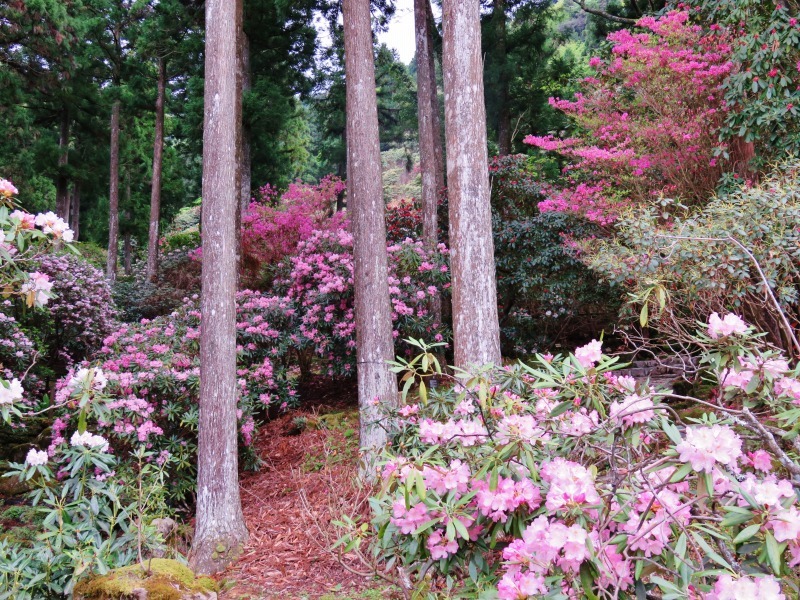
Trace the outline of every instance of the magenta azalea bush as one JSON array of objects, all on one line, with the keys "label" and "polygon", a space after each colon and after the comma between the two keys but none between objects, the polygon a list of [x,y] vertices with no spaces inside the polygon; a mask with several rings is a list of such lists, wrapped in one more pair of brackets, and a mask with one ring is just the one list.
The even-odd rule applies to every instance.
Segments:
[{"label": "magenta azalea bush", "polygon": [[[613,372],[620,367],[618,359],[604,355],[597,340],[565,356],[537,356],[534,362],[459,374],[457,384],[448,391],[422,394],[420,402],[404,406],[386,422],[396,424],[382,472],[383,492],[372,501],[378,557],[401,565],[431,590],[456,589],[460,593],[511,600],[542,596],[556,598],[693,598],[711,600],[749,597],[774,600],[796,597],[799,586],[795,568],[800,562],[800,507],[796,485],[800,470],[800,450],[795,433],[800,417],[800,368],[763,343],[759,335],[737,315],[713,315],[696,338],[707,377],[717,385],[709,400],[680,396]],[[415,364],[398,364],[397,371],[410,370],[417,378],[431,376]]]},{"label": "magenta azalea bush", "polygon": [[727,113],[721,85],[733,69],[731,41],[720,31],[705,33],[700,26],[691,25],[688,11],[672,11],[659,18],[645,17],[638,21],[639,31],[623,29],[607,36],[612,45],[611,56],[606,60],[596,57],[589,62],[597,74],[584,80],[583,89],[573,100],[551,99],[550,103],[573,119],[576,126],[575,136],[567,138],[527,136],[524,141],[541,150],[559,153],[567,162],[561,181],[543,188],[547,198],[539,204],[540,210],[578,213],[601,225],[612,223],[619,211],[627,206],[653,202],[663,195],[690,203],[704,201],[716,186],[723,172],[724,160],[714,152],[720,145],[718,133]]},{"label": "magenta azalea bush", "polygon": [[315,230],[326,228],[337,228],[341,226],[344,212],[334,214],[337,196],[345,190],[345,184],[338,178],[330,174],[315,185],[293,182],[279,198],[275,189],[268,185],[259,188],[258,199],[253,200],[242,217],[242,270],[245,284],[258,285],[263,277],[262,269],[276,265],[285,258],[296,253],[299,242],[309,238]]}]

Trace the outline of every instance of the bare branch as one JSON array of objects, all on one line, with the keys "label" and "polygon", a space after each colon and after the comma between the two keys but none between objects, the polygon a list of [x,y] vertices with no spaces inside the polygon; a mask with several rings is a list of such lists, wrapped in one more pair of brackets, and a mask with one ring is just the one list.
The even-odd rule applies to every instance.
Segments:
[{"label": "bare branch", "polygon": [[626,24],[636,24],[637,19],[627,18],[611,14],[605,11],[598,9],[594,9],[587,6],[585,0],[572,0],[585,12],[617,23]]}]

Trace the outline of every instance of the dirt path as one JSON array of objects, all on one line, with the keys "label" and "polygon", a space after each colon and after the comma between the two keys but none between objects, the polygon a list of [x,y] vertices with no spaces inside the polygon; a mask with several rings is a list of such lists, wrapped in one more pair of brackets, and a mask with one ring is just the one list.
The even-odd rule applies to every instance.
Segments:
[{"label": "dirt path", "polygon": [[241,483],[243,508],[251,537],[241,559],[223,575],[226,586],[234,585],[221,594],[223,600],[293,599],[377,597],[370,594],[362,596],[361,591],[380,586],[371,580],[348,571],[324,548],[335,536],[330,524],[344,497],[353,492],[357,443],[357,416],[353,408],[345,408],[338,402],[339,406],[317,406],[308,411],[291,413],[270,422],[262,428],[255,443],[265,464],[258,473],[244,473]]}]

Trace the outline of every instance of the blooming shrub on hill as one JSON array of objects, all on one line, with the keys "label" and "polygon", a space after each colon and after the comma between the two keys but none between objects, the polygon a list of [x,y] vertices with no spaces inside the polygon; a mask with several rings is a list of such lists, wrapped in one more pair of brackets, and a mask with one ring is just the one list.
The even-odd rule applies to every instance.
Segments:
[{"label": "blooming shrub on hill", "polygon": [[539,149],[558,153],[568,161],[561,182],[543,187],[547,198],[538,205],[542,211],[561,211],[578,213],[601,225],[612,223],[622,207],[652,202],[663,194],[689,203],[704,202],[723,174],[724,160],[714,154],[719,145],[718,133],[726,115],[721,85],[733,68],[730,39],[721,32],[705,33],[700,26],[690,25],[688,11],[672,11],[659,18],[645,17],[636,23],[643,31],[639,32],[623,29],[607,36],[613,47],[609,60],[594,57],[589,64],[598,72],[583,81],[583,91],[573,100],[551,99],[551,104],[571,117],[577,125],[577,136],[568,138],[527,136],[524,141]]},{"label": "blooming shrub on hill", "polygon": [[[618,360],[602,354],[602,343],[595,341],[566,356],[538,356],[532,365],[520,364],[461,374],[454,389],[422,395],[421,402],[402,407],[387,423],[397,423],[382,472],[383,492],[372,500],[378,557],[401,564],[433,591],[451,587],[477,598],[492,593],[502,600],[520,600],[542,596],[557,598],[702,598],[708,600],[739,597],[742,590],[757,592],[756,598],[780,600],[796,596],[799,582],[793,568],[800,564],[800,505],[795,483],[800,473],[800,447],[793,432],[800,420],[800,368],[763,344],[752,328],[735,315],[713,315],[696,341],[708,350],[701,357],[706,372],[720,384],[709,400],[679,396],[614,372]],[[396,366],[418,379],[431,376],[432,354],[426,360]],[[349,533],[343,540],[359,544],[363,533]]]},{"label": "blooming shrub on hill", "polygon": [[[297,256],[292,257],[286,272],[278,279],[278,287],[286,290],[286,297],[297,307],[299,323],[298,334],[292,339],[301,347],[311,348],[316,355],[327,360],[328,375],[353,375],[355,371],[355,326],[353,310],[353,274],[352,235],[343,229],[315,231],[307,240],[299,243]],[[389,282],[395,338],[410,336],[416,337],[427,336],[439,340],[449,335],[444,324],[434,322],[429,312],[429,298],[449,288],[449,273],[447,263],[448,248],[440,244],[436,252],[429,253],[420,242],[406,238],[403,242],[389,245]]]},{"label": "blooming shrub on hill", "polygon": [[[124,454],[142,442],[163,461],[172,458],[170,470],[171,482],[167,494],[171,501],[184,501],[194,492],[198,411],[200,313],[195,300],[188,300],[183,307],[167,316],[124,325],[105,339],[96,365],[107,378],[108,414],[98,421],[97,430],[106,436],[116,452]],[[296,393],[281,361],[290,347],[289,334],[293,308],[285,300],[247,291],[237,295],[238,369],[240,390],[239,407],[239,433],[245,461],[252,467],[259,461],[251,446],[256,431],[258,414],[271,407],[284,408],[296,402]],[[52,428],[52,448],[63,442],[63,435],[76,418],[68,398],[77,375],[74,369],[57,384],[56,402],[63,408]]]}]

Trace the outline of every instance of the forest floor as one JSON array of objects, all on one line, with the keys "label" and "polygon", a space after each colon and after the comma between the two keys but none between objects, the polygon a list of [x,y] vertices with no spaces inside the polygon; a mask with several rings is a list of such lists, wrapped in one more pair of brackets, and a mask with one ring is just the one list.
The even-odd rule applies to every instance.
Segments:
[{"label": "forest floor", "polygon": [[223,591],[220,600],[254,600],[267,599],[296,600],[387,600],[394,597],[391,586],[360,573],[366,569],[356,556],[349,554],[339,560],[330,549],[339,535],[333,523],[343,515],[367,514],[368,491],[357,485],[358,422],[355,387],[347,383],[319,382],[301,392],[305,400],[303,408],[270,421],[261,429],[255,441],[260,456],[264,463],[260,471],[243,473],[241,479],[242,504],[250,538],[239,561],[220,576]]}]

